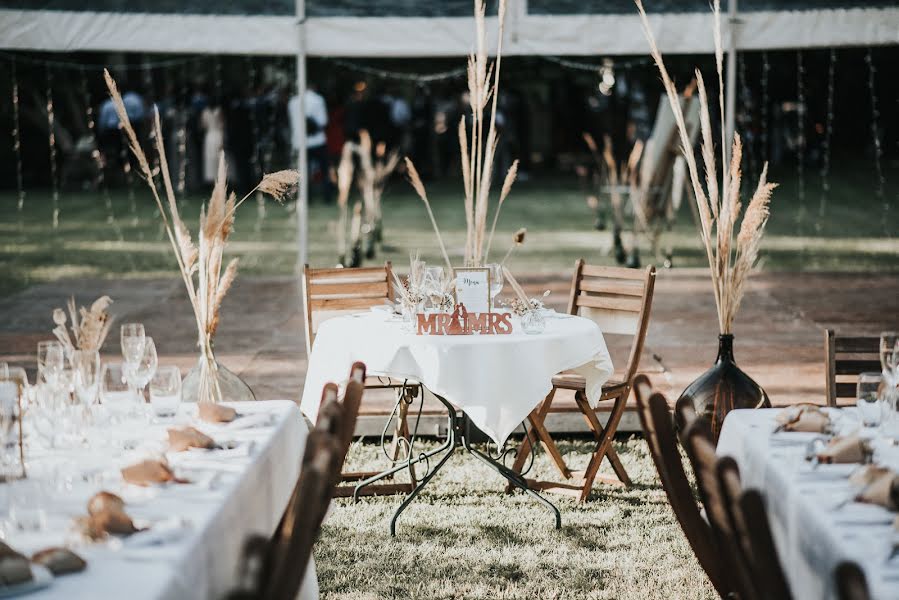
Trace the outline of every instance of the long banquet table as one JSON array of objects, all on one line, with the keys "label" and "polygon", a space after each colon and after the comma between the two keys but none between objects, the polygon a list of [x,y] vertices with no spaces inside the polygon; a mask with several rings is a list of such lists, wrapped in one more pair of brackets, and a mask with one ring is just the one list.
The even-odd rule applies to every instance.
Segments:
[{"label": "long banquet table", "polygon": [[[148,424],[137,420],[91,429],[88,446],[32,452],[28,459],[30,480],[45,484],[47,525],[42,532],[7,531],[6,542],[25,553],[71,541],[73,518],[86,514],[87,499],[102,488],[122,496],[133,519],[171,528],[171,536],[164,543],[134,548],[127,541],[78,546],[74,548],[89,564],[84,572],[55,578],[49,588],[27,596],[34,599],[121,598],[132,600],[219,599],[236,584],[244,542],[251,533],[272,535],[293,490],[298,474],[308,428],[294,402],[278,400],[230,404],[242,415],[229,425],[209,425],[194,418],[196,406],[182,405],[181,423],[198,427],[219,442],[234,442],[232,449],[167,454],[176,474],[192,479],[193,483],[142,488],[122,482],[118,469],[165,449],[166,423]],[[300,598],[313,600],[319,595],[314,565],[310,564]]]},{"label": "long banquet table", "polygon": [[[893,523],[896,515],[881,507],[848,501],[856,493],[847,480],[858,464],[814,465],[805,460],[807,446],[818,434],[775,432],[777,409],[734,410],[725,418],[717,449],[718,454],[730,456],[737,461],[744,487],[759,489],[765,495],[772,532],[794,598],[816,600],[835,598],[834,571],[838,563],[849,560],[858,563],[865,572],[874,599],[899,599],[899,556],[893,556],[893,545],[899,541]],[[899,449],[875,438],[875,461],[899,471]],[[841,421],[855,423],[854,408],[842,409]]]}]

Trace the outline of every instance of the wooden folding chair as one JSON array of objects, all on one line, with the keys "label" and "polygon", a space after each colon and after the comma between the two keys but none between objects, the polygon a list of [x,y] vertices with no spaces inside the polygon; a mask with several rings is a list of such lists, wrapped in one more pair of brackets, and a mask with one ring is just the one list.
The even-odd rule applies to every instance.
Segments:
[{"label": "wooden folding chair", "polygon": [[338,387],[331,382],[324,387],[319,417],[313,429],[308,435],[300,473],[292,495],[278,528],[271,539],[253,535],[245,544],[240,587],[227,597],[232,600],[295,600],[301,588],[313,547],[341,476],[340,469],[351,441],[362,393],[365,368],[361,363],[355,363],[343,399],[338,401]]},{"label": "wooden folding chair", "polygon": [[717,474],[717,457],[709,423],[705,418],[697,418],[689,426],[684,436],[686,442],[684,446],[693,469],[700,494],[719,554],[734,590],[741,600],[761,600],[766,597],[761,595],[756,586],[748,560],[732,526],[729,513]]},{"label": "wooden folding chair", "polygon": [[860,567],[855,563],[851,562],[842,562],[837,567],[834,574],[839,600],[870,600],[871,596],[869,591],[864,573]]},{"label": "wooden folding chair", "polygon": [[[536,489],[576,495],[582,503],[587,500],[595,480],[613,484],[630,486],[631,482],[612,445],[613,439],[631,391],[631,383],[637,371],[648,327],[656,273],[654,267],[638,270],[624,268],[586,265],[583,260],[577,260],[570,293],[568,313],[593,319],[600,327],[603,334],[620,334],[633,336],[629,357],[621,380],[607,382],[603,387],[600,401],[614,401],[606,426],[602,426],[586,395],[586,386],[584,377],[569,373],[562,373],[553,378],[553,388],[545,399],[528,417],[529,432],[519,449],[512,469],[520,473],[530,450],[531,436],[539,440],[564,478],[575,479],[573,483],[528,480],[529,485]],[[545,426],[545,420],[551,408],[553,398],[558,388],[575,391],[575,402],[595,438],[596,446],[585,471],[570,471]],[[597,477],[603,458],[608,459],[617,478]]]},{"label": "wooden folding chair", "polygon": [[[718,481],[736,544],[741,552],[741,559],[748,564],[751,577],[760,599],[771,600],[790,600],[792,595],[773,540],[761,496],[754,490],[744,490],[741,483],[738,466],[732,457],[723,457],[718,459],[716,468]],[[745,510],[744,506],[748,506],[749,510]]]},{"label": "wooden folding chair", "polygon": [[[383,267],[314,269],[304,265],[303,286],[307,356],[311,354],[315,336],[320,325],[330,318],[367,311],[372,307],[388,303],[392,305],[394,300],[392,265],[388,260]],[[397,395],[397,416],[390,451],[391,457],[395,460],[400,456],[401,448],[400,438],[411,439],[407,416],[411,400],[421,392],[419,384],[385,377],[368,377],[365,381],[365,389],[394,389]],[[410,492],[415,486],[415,481],[408,483],[371,484],[360,490],[359,495],[375,495]],[[376,475],[377,471],[367,472],[343,472],[343,482],[360,481]],[[339,497],[353,495],[353,486],[339,487],[335,495]]]},{"label": "wooden folding chair", "polygon": [[[828,406],[839,406],[841,399],[850,399],[853,405],[856,398],[856,386],[859,374],[870,371],[880,372],[882,368],[879,352],[879,337],[847,336],[837,336],[834,330],[828,328],[825,333],[826,394]],[[850,404],[849,401],[841,404]]]},{"label": "wooden folding chair", "polygon": [[644,435],[664,489],[674,513],[696,557],[720,596],[726,597],[733,589],[725,574],[720,556],[709,523],[703,518],[683,466],[667,400],[662,394],[652,392],[648,378],[642,374],[635,377],[633,386]]}]

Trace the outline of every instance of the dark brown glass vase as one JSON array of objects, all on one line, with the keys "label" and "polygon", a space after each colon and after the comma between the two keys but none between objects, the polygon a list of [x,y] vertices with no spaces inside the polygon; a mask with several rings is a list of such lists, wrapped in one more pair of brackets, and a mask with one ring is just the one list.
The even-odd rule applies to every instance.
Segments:
[{"label": "dark brown glass vase", "polygon": [[711,426],[716,444],[725,417],[731,410],[745,408],[770,408],[770,402],[765,390],[735,364],[733,353],[733,334],[721,334],[719,338],[719,350],[715,364],[707,371],[687,387],[680,397],[692,397],[698,415],[706,416]]}]

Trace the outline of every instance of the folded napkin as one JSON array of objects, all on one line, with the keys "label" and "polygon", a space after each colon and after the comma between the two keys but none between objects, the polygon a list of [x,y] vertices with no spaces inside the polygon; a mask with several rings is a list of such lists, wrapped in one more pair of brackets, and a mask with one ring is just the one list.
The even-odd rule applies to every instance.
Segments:
[{"label": "folded napkin", "polygon": [[817,406],[813,405],[796,405],[785,408],[777,414],[776,419],[779,424],[779,430],[795,432],[804,432],[823,433],[829,431],[831,424],[830,417]]},{"label": "folded napkin", "polygon": [[101,491],[93,496],[88,502],[88,516],[79,518],[76,522],[83,535],[92,540],[102,539],[109,534],[115,534],[128,535],[138,531],[129,515],[124,510],[124,501],[118,496],[109,492]]},{"label": "folded napkin", "polygon": [[9,586],[24,583],[33,579],[29,559],[4,543],[0,542],[0,589],[4,586]]},{"label": "folded napkin", "polygon": [[161,545],[175,542],[181,539],[191,529],[191,522],[185,519],[178,517],[172,517],[156,523],[150,528],[146,529],[131,536],[124,542],[124,548],[140,548]]},{"label": "folded napkin", "polygon": [[213,423],[224,423],[232,421],[237,417],[237,413],[234,408],[215,403],[208,402],[198,403],[198,413],[201,420]]},{"label": "folded napkin", "polygon": [[176,477],[170,467],[164,461],[152,459],[148,459],[135,464],[121,469],[121,474],[126,482],[141,486],[148,486],[156,484],[172,482],[179,483],[187,483],[187,480],[180,479]]},{"label": "folded napkin", "polygon": [[88,514],[93,515],[108,511],[115,511],[124,512],[125,501],[117,495],[107,491],[101,491],[91,497],[88,503]]},{"label": "folded napkin", "polygon": [[817,453],[817,458],[820,463],[831,464],[863,463],[868,462],[872,455],[872,449],[869,442],[857,436],[837,436],[830,440],[825,448]]},{"label": "folded napkin", "polygon": [[265,427],[270,425],[272,421],[272,417],[271,413],[260,412],[256,413],[246,414],[227,425],[228,430],[234,430],[249,429],[259,427]]},{"label": "folded napkin", "polygon": [[899,476],[889,468],[874,466],[869,466],[850,478],[851,483],[859,484],[863,486],[862,490],[857,494],[855,501],[878,505],[894,512],[899,508]]},{"label": "folded napkin", "polygon": [[192,448],[211,449],[216,446],[214,440],[197,429],[188,426],[181,428],[172,428],[168,429],[168,436],[170,449],[175,452],[180,452]]},{"label": "folded napkin", "polygon": [[83,571],[87,565],[85,560],[67,548],[57,547],[52,547],[37,552],[31,557],[32,562],[39,564],[45,567],[55,576]]}]

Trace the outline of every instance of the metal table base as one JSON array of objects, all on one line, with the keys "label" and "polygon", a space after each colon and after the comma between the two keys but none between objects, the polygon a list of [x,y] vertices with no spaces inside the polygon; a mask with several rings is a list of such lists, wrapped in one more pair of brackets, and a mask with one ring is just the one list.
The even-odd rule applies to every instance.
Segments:
[{"label": "metal table base", "polygon": [[[424,462],[429,470],[402,502],[393,515],[390,525],[391,536],[396,536],[396,523],[401,514],[446,463],[457,449],[462,448],[487,465],[507,480],[514,486],[535,499],[553,512],[555,519],[555,529],[561,528],[561,517],[559,509],[551,502],[531,488],[524,476],[527,470],[520,474],[506,466],[500,459],[513,451],[507,450],[499,452],[499,460],[473,446],[471,432],[474,427],[467,416],[459,411],[443,397],[433,394],[448,410],[448,431],[446,441],[437,448],[413,456],[413,451],[423,404],[423,396],[420,402],[414,432],[408,445],[405,459],[396,461],[392,467],[367,479],[358,482],[354,489],[353,500],[357,501],[361,489],[376,482],[389,477],[405,469],[409,469],[415,479],[413,468]],[[409,401],[407,394],[398,394],[397,408],[400,402]],[[443,453],[434,466],[430,469],[430,458]],[[529,443],[532,461],[536,443]],[[397,410],[395,409],[385,428],[385,432]],[[382,445],[386,436],[382,435]],[[526,428],[525,435],[530,435]]]}]

